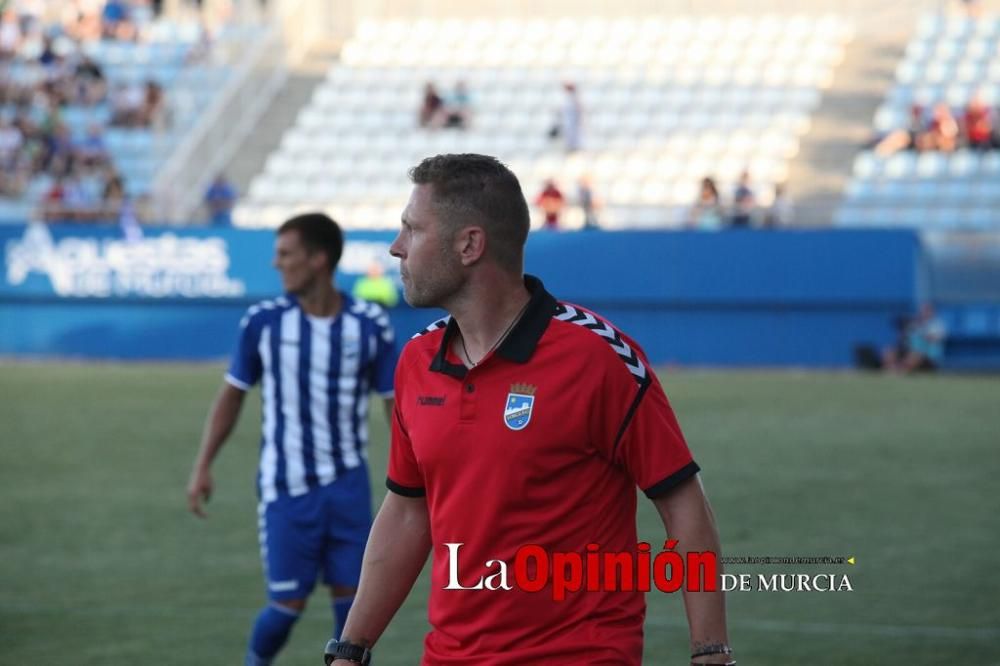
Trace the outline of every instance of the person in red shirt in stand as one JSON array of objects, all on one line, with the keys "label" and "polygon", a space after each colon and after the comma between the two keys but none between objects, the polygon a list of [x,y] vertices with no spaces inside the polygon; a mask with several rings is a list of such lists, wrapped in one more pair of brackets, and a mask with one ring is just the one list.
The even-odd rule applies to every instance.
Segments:
[{"label": "person in red shirt in stand", "polygon": [[[548,553],[636,553],[636,485],[654,502],[678,554],[720,552],[718,532],[693,459],[667,399],[641,348],[597,314],[553,297],[538,278],[523,273],[524,247],[529,231],[529,210],[516,176],[495,158],[472,154],[429,157],[409,173],[415,186],[402,216],[402,227],[389,252],[399,260],[405,298],[413,307],[440,307],[450,313],[407,343],[398,365],[386,494],[366,548],[359,589],[340,641],[329,641],[325,655],[327,665],[369,664],[379,638],[409,592],[430,553],[433,557],[428,616],[431,626],[420,663],[426,666],[494,666],[520,664],[641,664],[645,599],[641,591],[616,586],[578,589],[559,599],[551,578],[538,592],[527,590],[516,573],[513,585],[497,581],[499,562],[514,562],[526,544]],[[684,592],[693,664],[735,664],[728,644],[724,595],[716,585]],[[527,574],[542,577],[540,564]]]},{"label": "person in red shirt in stand", "polygon": [[988,150],[994,147],[993,126],[993,117],[990,109],[986,104],[981,93],[977,92],[970,100],[966,108],[963,120],[963,128],[968,145],[972,148],[982,150]]},{"label": "person in red shirt in stand", "polygon": [[535,205],[542,209],[544,216],[544,228],[552,230],[558,229],[560,216],[565,206],[565,197],[556,185],[555,181],[550,179],[546,181],[543,189],[539,194],[535,201]]}]

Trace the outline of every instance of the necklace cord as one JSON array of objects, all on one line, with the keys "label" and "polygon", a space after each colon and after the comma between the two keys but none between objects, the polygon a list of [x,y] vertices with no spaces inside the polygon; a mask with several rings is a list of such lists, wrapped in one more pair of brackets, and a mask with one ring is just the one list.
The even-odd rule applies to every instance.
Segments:
[{"label": "necklace cord", "polygon": [[515,316],[497,340],[478,361],[474,362],[468,352],[464,340],[464,334],[460,338],[460,344],[464,355],[470,366],[474,368],[493,352],[506,338],[521,318],[531,301],[529,300]]}]

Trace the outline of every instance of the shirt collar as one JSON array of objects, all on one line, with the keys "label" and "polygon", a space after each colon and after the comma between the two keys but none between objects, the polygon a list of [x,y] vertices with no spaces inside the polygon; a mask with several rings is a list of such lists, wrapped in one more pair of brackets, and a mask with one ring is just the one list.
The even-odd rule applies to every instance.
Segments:
[{"label": "shirt collar", "polygon": [[[524,275],[524,283],[530,294],[530,299],[523,314],[506,338],[496,350],[496,354],[512,362],[525,363],[529,360],[543,335],[556,309],[557,301],[551,294],[546,291],[541,281],[536,276]],[[447,325],[438,350],[430,365],[430,370],[461,378],[465,376],[468,370],[464,364],[454,364],[447,360],[447,352],[454,337],[458,332],[458,325],[454,318],[450,318]]]}]

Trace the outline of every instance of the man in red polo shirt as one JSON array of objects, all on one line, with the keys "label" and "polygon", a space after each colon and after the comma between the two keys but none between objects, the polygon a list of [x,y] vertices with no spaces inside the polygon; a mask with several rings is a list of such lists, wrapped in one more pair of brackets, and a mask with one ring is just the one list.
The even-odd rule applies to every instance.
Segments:
[{"label": "man in red polo shirt", "polygon": [[[368,663],[373,646],[409,592],[430,551],[434,554],[428,616],[433,629],[425,639],[423,665],[485,666],[507,664],[641,664],[644,594],[621,582],[633,574],[573,571],[566,559],[518,558],[529,544],[535,553],[571,553],[591,564],[603,553],[637,553],[635,485],[654,501],[678,553],[720,551],[716,528],[690,453],[661,386],[637,344],[591,311],[555,300],[537,278],[523,275],[523,249],[529,230],[529,211],[516,176],[494,158],[478,155],[441,155],[425,160],[410,173],[415,186],[402,218],[402,230],[389,251],[400,260],[405,299],[415,307],[441,307],[450,314],[407,343],[398,365],[386,498],[370,533],[357,597],[340,640],[327,646],[328,664]],[[727,638],[723,592],[684,591],[693,663],[734,664]],[[557,595],[553,581],[572,579],[578,573],[577,584]],[[533,582],[548,581],[536,592]]]}]

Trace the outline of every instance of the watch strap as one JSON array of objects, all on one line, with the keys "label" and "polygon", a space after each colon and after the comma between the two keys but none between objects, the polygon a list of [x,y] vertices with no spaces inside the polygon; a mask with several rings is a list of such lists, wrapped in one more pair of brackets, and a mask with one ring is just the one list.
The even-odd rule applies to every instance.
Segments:
[{"label": "watch strap", "polygon": [[352,643],[348,641],[339,641],[335,639],[331,639],[327,644],[325,651],[325,663],[328,665],[337,659],[345,659],[364,666],[368,666],[371,662],[371,651],[366,647]]}]

